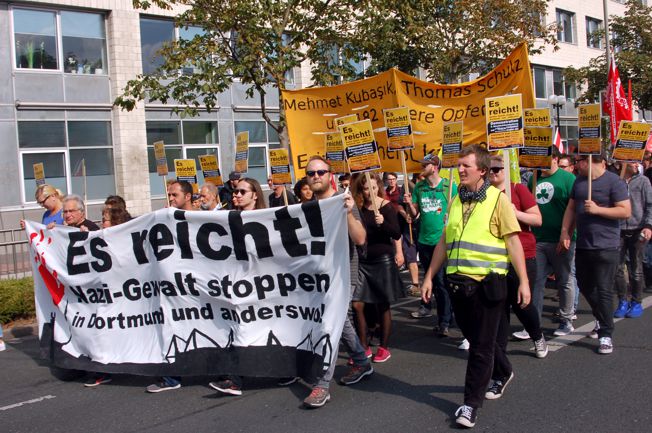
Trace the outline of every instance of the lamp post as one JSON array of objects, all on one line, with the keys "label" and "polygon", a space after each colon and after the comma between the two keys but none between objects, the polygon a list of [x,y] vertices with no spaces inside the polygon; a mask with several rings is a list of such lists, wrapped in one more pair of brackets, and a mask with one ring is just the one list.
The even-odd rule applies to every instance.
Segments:
[{"label": "lamp post", "polygon": [[[551,94],[548,99],[549,106],[554,108],[556,113],[556,118],[557,130],[559,134],[560,128],[560,112],[561,108],[565,105],[566,101],[565,97],[563,95],[559,95]],[[568,148],[566,150],[568,153]]]}]

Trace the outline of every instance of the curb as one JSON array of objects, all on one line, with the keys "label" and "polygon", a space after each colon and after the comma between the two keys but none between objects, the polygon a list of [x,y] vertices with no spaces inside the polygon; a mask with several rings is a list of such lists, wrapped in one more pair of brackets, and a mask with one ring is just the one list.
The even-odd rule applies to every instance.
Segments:
[{"label": "curb", "polygon": [[14,326],[10,328],[3,328],[3,338],[6,342],[11,339],[18,339],[30,336],[38,336],[38,323],[32,323],[34,324],[20,325]]}]

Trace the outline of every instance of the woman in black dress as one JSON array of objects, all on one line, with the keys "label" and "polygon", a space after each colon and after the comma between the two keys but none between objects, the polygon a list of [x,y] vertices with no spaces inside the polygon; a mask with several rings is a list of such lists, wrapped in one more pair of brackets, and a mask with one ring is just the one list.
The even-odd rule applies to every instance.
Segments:
[{"label": "woman in black dress", "polygon": [[[374,362],[385,362],[392,356],[387,348],[391,329],[391,315],[390,304],[404,295],[397,264],[403,264],[403,255],[400,241],[401,232],[396,211],[389,201],[385,199],[382,179],[375,173],[370,173],[370,186],[365,176],[358,176],[355,181],[353,190],[356,203],[360,209],[361,218],[367,232],[367,241],[366,252],[360,258],[360,274],[361,284],[354,294],[352,304],[356,314],[356,327],[361,343],[367,344],[367,323],[364,313],[365,304],[374,304],[377,308],[382,337],[380,345],[373,359]],[[371,349],[366,345],[367,355],[371,357]]]}]

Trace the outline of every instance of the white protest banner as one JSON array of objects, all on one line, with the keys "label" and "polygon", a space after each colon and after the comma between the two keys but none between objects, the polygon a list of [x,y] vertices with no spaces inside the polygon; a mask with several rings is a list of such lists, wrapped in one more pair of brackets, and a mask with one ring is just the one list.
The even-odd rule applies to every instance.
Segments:
[{"label": "white protest banner", "polygon": [[41,346],[47,348],[53,363],[59,367],[99,372],[182,376],[228,374],[275,377],[300,376],[313,379],[334,361],[350,297],[350,272],[348,251],[348,235],[343,197],[339,197],[280,208],[250,211],[199,212],[164,209],[140,217],[122,225],[92,232],[84,232],[65,227],[48,230],[42,225],[28,220],[26,227],[31,249]]}]

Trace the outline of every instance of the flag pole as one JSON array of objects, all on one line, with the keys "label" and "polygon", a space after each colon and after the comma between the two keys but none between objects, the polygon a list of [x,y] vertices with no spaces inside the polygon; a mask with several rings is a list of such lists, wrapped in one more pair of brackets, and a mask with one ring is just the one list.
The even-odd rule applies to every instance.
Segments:
[{"label": "flag pole", "polygon": [[87,178],[86,173],[85,158],[82,158],[82,167],[83,187],[83,191],[84,203],[88,202],[87,201]]}]

